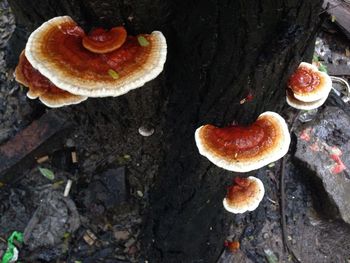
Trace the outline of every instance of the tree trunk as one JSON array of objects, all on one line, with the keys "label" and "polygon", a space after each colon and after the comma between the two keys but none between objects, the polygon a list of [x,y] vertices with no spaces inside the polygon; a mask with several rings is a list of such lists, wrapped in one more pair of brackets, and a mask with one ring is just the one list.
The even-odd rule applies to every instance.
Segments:
[{"label": "tree trunk", "polygon": [[[313,43],[318,24],[321,1],[306,0],[236,1],[225,0],[189,1],[132,0],[116,1],[111,0],[97,1],[66,0],[62,1],[46,0],[36,1],[35,5],[25,0],[10,0],[11,7],[16,17],[19,27],[31,31],[50,18],[59,15],[70,15],[87,30],[96,25],[110,26],[124,24],[130,34],[142,33],[160,30],[165,34],[168,45],[168,54],[164,73],[144,87],[117,98],[92,100],[74,108],[75,116],[88,114],[95,128],[103,122],[113,122],[112,130],[120,136],[119,140],[129,144],[137,160],[146,154],[152,157],[152,166],[155,170],[154,186],[150,193],[150,205],[145,211],[146,222],[143,234],[143,251],[149,262],[213,262],[218,258],[230,222],[235,217],[223,211],[222,202],[227,186],[232,179],[233,174],[216,167],[198,153],[194,139],[194,130],[205,123],[224,126],[234,121],[245,124],[255,120],[258,115],[266,110],[279,111],[285,103],[285,90],[287,78],[300,62],[311,59],[309,50]],[[149,140],[135,136],[138,127],[145,124],[155,126],[156,132]],[[265,215],[262,209],[251,213],[257,222]],[[135,163],[130,163],[130,173],[140,177],[140,170],[134,169]],[[249,93],[253,95],[253,101],[239,104]],[[12,42],[20,51],[25,45]],[[131,141],[128,135],[136,137]]]}]

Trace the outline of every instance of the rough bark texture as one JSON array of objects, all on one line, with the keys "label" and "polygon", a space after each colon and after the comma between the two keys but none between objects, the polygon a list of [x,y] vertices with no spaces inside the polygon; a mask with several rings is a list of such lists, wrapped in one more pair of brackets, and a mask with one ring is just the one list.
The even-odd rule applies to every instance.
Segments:
[{"label": "rough bark texture", "polygon": [[[163,30],[168,42],[168,56],[164,74],[144,87],[119,98],[87,101],[84,105],[76,108],[79,114],[87,114],[97,126],[101,117],[114,123],[116,133],[127,133],[138,128],[140,124],[149,123],[156,127],[156,136],[149,150],[145,141],[139,140],[141,145],[134,145],[149,153],[158,167],[154,189],[152,190],[144,233],[143,251],[149,262],[214,262],[220,254],[229,222],[233,217],[222,210],[222,199],[232,174],[216,167],[198,154],[194,140],[194,129],[203,124],[227,125],[232,122],[249,123],[266,110],[278,111],[284,103],[286,79],[302,60],[307,60],[306,51],[313,42],[317,26],[321,1],[304,0],[236,1],[225,0],[219,1],[162,1],[158,0],[90,1],[75,0],[65,1],[43,0],[32,3],[25,0],[11,0],[10,4],[16,16],[19,27],[31,31],[47,19],[59,15],[70,15],[87,29],[97,25],[113,26],[123,23],[130,33],[149,32],[153,30]],[[242,104],[238,102],[249,94],[253,94],[253,101]],[[258,221],[260,215],[252,215]],[[125,142],[130,141],[124,134]]]}]

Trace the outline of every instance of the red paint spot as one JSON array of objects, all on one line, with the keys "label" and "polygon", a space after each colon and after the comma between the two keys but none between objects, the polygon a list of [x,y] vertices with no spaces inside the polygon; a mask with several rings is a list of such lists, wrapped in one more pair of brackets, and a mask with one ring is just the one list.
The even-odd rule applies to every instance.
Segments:
[{"label": "red paint spot", "polygon": [[249,93],[246,98],[246,102],[247,100],[248,102],[253,100],[254,98],[253,94],[251,93]]},{"label": "red paint spot", "polygon": [[229,252],[235,253],[239,250],[240,246],[240,243],[237,241],[227,241],[227,239],[224,243],[224,246],[228,248],[231,251]]},{"label": "red paint spot", "polygon": [[334,174],[336,174],[340,173],[346,169],[346,167],[342,161],[340,157],[340,155],[336,154],[331,154],[330,157],[334,160],[336,164],[331,168],[331,172]]},{"label": "red paint spot", "polygon": [[311,128],[306,128],[308,129],[304,129],[301,133],[300,136],[300,140],[301,139],[305,141],[310,141],[311,137],[310,136]]}]

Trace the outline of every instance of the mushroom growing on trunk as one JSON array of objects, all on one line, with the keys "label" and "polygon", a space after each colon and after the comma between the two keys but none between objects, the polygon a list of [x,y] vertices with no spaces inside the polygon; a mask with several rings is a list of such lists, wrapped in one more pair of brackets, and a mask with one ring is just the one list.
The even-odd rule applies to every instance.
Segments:
[{"label": "mushroom growing on trunk", "polygon": [[233,125],[228,127],[220,128],[210,125],[204,125],[197,129],[195,133],[195,140],[200,154],[206,157],[217,166],[227,170],[238,172],[246,172],[260,168],[283,157],[287,153],[290,142],[290,136],[286,122],[280,115],[274,112],[265,112],[259,116],[257,120],[252,124],[248,126],[243,126]]},{"label": "mushroom growing on trunk", "polygon": [[66,106],[66,105],[77,104],[88,99],[85,96],[75,95],[61,89],[55,86],[50,80],[43,76],[40,72],[33,68],[25,56],[24,51],[22,51],[19,60],[18,64],[15,71],[15,77],[16,81],[29,88],[27,95],[30,99],[34,99],[39,98],[40,101],[47,106],[52,108]]},{"label": "mushroom growing on trunk", "polygon": [[321,106],[326,100],[332,87],[332,82],[330,77],[326,73],[319,71],[316,66],[305,62],[302,62],[297,69],[291,76],[288,81],[288,85],[287,94],[286,100],[289,105],[295,108],[305,110],[309,110],[317,108]]},{"label": "mushroom growing on trunk", "polygon": [[[160,74],[166,59],[167,47],[165,38],[161,32],[155,31],[148,35],[144,34],[136,36],[128,36],[123,44],[118,48],[108,53],[98,54],[91,51],[83,47],[83,39],[87,39],[84,31],[68,16],[55,17],[44,23],[31,34],[28,40],[25,50],[25,54],[32,66],[38,70],[54,84],[62,89],[74,94],[91,97],[95,97],[118,96],[124,94],[133,89],[140,87]],[[96,33],[101,33],[100,30]]]},{"label": "mushroom growing on trunk", "polygon": [[87,35],[83,36],[82,42],[83,46],[91,52],[101,54],[110,52],[115,50],[121,47],[124,43],[127,37],[127,33],[124,27],[115,27],[108,31],[102,28],[97,28],[93,30]]},{"label": "mushroom growing on trunk", "polygon": [[223,201],[224,208],[228,211],[235,214],[239,213],[243,213],[247,211],[252,211],[256,209],[263,198],[265,191],[263,184],[260,179],[255,177],[251,176],[247,178],[235,177],[234,180],[234,184],[228,188],[227,194]]}]

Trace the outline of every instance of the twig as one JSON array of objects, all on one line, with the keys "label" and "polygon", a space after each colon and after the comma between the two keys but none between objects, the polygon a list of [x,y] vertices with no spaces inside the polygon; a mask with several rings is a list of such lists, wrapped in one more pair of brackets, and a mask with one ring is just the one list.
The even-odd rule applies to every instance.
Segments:
[{"label": "twig", "polygon": [[0,241],[4,242],[2,243],[7,243],[7,242],[4,238],[0,237]]},{"label": "twig", "polygon": [[[281,171],[280,182],[280,204],[281,219],[282,235],[282,239],[285,251],[287,251],[293,258],[296,262],[300,263],[301,261],[299,260],[290,246],[287,240],[287,234],[286,219],[285,208],[286,204],[285,191],[285,182],[284,184],[285,178],[285,167],[287,159],[287,155],[285,155],[282,159]],[[300,115],[300,111],[296,113],[292,121],[292,124],[290,130],[290,134],[294,130],[296,121],[297,119]]]}]

